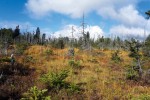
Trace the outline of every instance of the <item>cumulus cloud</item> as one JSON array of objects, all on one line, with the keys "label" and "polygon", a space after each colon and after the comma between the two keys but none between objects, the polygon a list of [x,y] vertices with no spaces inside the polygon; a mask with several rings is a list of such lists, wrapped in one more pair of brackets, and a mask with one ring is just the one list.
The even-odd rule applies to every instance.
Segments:
[{"label": "cumulus cloud", "polygon": [[[73,28],[73,37],[77,39],[82,36],[82,28],[76,25],[70,25],[72,24],[64,26],[61,30],[60,30],[56,32],[51,36],[56,37],[67,37],[72,38],[72,26]],[[85,28],[85,32],[89,31],[90,35],[90,38],[95,39],[96,39],[101,36],[105,34],[104,33],[102,29],[98,26],[87,26],[89,27]]]},{"label": "cumulus cloud", "polygon": [[[74,18],[81,17],[84,10],[86,12],[90,12],[93,8],[94,10],[94,6],[92,5],[95,5],[98,1],[99,0],[94,0],[91,2],[92,1],[82,0],[82,2],[79,0],[28,0],[28,1],[25,5],[29,12],[37,16],[40,16],[38,17],[44,16],[52,12],[55,12],[71,16],[72,17],[76,17]],[[85,10],[86,8],[86,11]]]},{"label": "cumulus cloud", "polygon": [[[137,0],[110,0],[112,1],[108,0],[81,0],[83,1],[79,0],[28,0],[26,4],[25,5],[28,11],[33,14],[40,17],[43,16],[48,15],[50,13],[55,12],[63,14],[68,15],[74,18],[77,18],[82,16],[83,10],[86,13],[88,13],[92,11],[99,12],[99,13],[103,12],[99,10],[103,9],[106,10],[108,9],[104,9],[109,7],[110,8],[109,10],[113,9],[115,7],[116,9],[114,10],[119,9],[130,4],[135,4]],[[108,11],[107,10],[107,14],[112,12]]]},{"label": "cumulus cloud", "polygon": [[[81,0],[83,1],[79,0],[28,0],[26,4],[25,5],[30,14],[34,15],[38,17],[46,16],[54,12],[69,16],[73,18],[79,18],[82,16],[83,12],[84,11],[87,15],[87,13],[94,12],[103,17],[104,18],[108,18],[110,21],[110,19],[118,23],[118,25],[114,26],[113,26],[109,29],[109,33],[119,35],[117,36],[121,36],[122,34],[126,35],[135,36],[143,36],[145,25],[147,22],[147,21],[139,12],[136,8],[138,2],[142,1],[140,0]],[[55,36],[61,36],[58,34],[61,34],[63,36],[71,36],[71,26],[65,26],[62,30],[55,32]],[[91,26],[92,34],[91,36],[93,37],[95,36],[96,38],[98,32],[93,32],[94,30],[98,30],[99,32],[104,33],[99,26]],[[76,33],[80,33],[77,30],[79,30],[81,29],[77,27],[79,26],[74,26],[74,27],[76,30]],[[150,30],[148,30],[145,32],[149,34]],[[149,26],[150,28],[150,25],[148,25]]]},{"label": "cumulus cloud", "polygon": [[135,27],[129,27],[122,25],[117,25],[119,26],[115,26],[110,29],[110,32],[111,36],[118,36],[124,38],[125,39],[129,38],[128,39],[133,37],[137,39],[144,39],[147,35],[148,37],[148,35],[150,32],[149,30],[138,27],[139,28]]},{"label": "cumulus cloud", "polygon": [[111,19],[116,20],[121,23],[125,25],[132,26],[137,26],[135,27],[139,26],[142,27],[145,25],[142,23],[146,23],[146,19],[141,15],[139,13],[136,9],[135,6],[130,4],[130,5],[125,6],[119,9],[115,9],[114,7],[104,7],[104,8],[99,10],[99,14],[102,16],[107,18],[108,17]]}]

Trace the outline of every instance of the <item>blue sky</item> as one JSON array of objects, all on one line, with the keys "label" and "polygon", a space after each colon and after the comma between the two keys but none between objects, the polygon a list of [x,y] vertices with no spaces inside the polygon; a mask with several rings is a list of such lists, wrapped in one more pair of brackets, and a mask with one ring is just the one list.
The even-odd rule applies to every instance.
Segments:
[{"label": "blue sky", "polygon": [[35,27],[40,27],[40,28],[43,33],[47,33],[47,35],[54,34],[54,36],[66,36],[70,35],[71,30],[71,26],[74,26],[75,30],[76,30],[75,35],[77,35],[80,31],[79,32],[81,25],[83,11],[85,14],[85,19],[86,25],[88,25],[87,31],[90,31],[92,37],[97,37],[100,35],[109,36],[113,35],[121,36],[123,37],[124,35],[129,36],[143,36],[143,32],[144,28],[146,30],[146,34],[150,34],[150,22],[146,21],[144,12],[150,10],[150,0],[0,0],[0,27],[3,28],[3,27],[8,28],[10,27],[14,29],[16,25],[20,25],[21,30],[24,31],[28,28],[28,31],[33,31],[37,28]]}]

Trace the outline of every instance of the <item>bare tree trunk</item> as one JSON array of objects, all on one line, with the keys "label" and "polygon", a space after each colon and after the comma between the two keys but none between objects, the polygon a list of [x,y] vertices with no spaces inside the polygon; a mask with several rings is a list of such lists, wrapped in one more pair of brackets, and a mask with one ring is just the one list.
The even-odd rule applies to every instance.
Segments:
[{"label": "bare tree trunk", "polygon": [[137,61],[138,71],[140,78],[142,77],[143,70],[142,69],[140,59],[138,57]]}]

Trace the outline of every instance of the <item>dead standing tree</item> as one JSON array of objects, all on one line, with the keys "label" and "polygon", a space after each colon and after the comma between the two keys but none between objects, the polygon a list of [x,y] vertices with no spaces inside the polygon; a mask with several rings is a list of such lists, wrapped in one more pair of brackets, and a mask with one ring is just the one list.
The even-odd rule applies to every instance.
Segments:
[{"label": "dead standing tree", "polygon": [[90,39],[90,33],[89,32],[85,32],[85,26],[84,17],[84,13],[83,15],[82,28],[82,36],[83,34],[82,41],[82,49],[85,50],[91,50]]},{"label": "dead standing tree", "polygon": [[46,36],[45,32],[42,36],[42,44],[43,46],[46,42]]},{"label": "dead standing tree", "polygon": [[74,56],[75,51],[74,50],[74,44],[73,46],[74,42],[74,38],[73,34],[75,30],[74,29],[72,25],[72,33],[71,31],[72,34],[70,46],[68,52],[68,56]]}]

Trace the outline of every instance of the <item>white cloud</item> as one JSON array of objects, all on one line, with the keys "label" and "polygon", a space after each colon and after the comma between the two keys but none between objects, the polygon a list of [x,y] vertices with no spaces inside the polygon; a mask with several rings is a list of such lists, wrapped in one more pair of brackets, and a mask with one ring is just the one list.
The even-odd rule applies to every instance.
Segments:
[{"label": "white cloud", "polygon": [[[82,28],[78,26],[74,25],[71,25],[72,24],[64,26],[61,30],[58,31],[53,34],[53,37],[67,37],[71,38],[72,36],[72,26],[73,26],[74,31],[73,32],[73,37],[77,39],[82,36]],[[85,32],[89,31],[90,35],[90,36],[92,39],[96,39],[100,36],[104,35],[104,33],[102,29],[98,26],[87,26],[89,27],[85,28]]]},{"label": "white cloud", "polygon": [[[137,0],[110,0],[112,1],[108,0],[81,0],[83,1],[79,0],[28,0],[26,4],[25,5],[28,11],[34,15],[39,17],[47,15],[51,13],[51,12],[55,12],[60,13],[66,15],[68,15],[74,18],[81,17],[84,10],[85,14],[86,13],[93,11],[95,11],[97,12],[102,9],[102,10],[108,7],[112,9],[115,7],[116,9],[114,10],[119,9],[130,4],[135,4]],[[106,13],[108,13],[110,12],[111,14],[110,10],[109,12]],[[100,12],[101,14],[101,11]]]},{"label": "white cloud", "polygon": [[[26,4],[25,5],[27,9],[30,13],[31,14],[37,17],[47,16],[48,15],[54,12],[69,16],[73,18],[80,18],[82,15],[84,10],[85,13],[95,12],[97,13],[104,18],[112,19],[113,21],[118,23],[118,25],[114,26],[113,26],[109,29],[110,33],[117,34],[115,35],[122,36],[128,35],[133,36],[138,36],[143,37],[144,32],[144,28],[147,22],[147,21],[139,12],[136,8],[138,2],[142,1],[140,0],[28,0]],[[58,34],[61,34],[63,36],[71,36],[71,26],[65,26],[62,30],[58,31],[53,35],[57,36],[61,36]],[[91,26],[91,33],[92,33],[91,37],[94,37],[94,33],[96,38],[98,32],[104,33],[99,26]],[[77,31],[77,30],[81,30],[78,26],[74,26],[75,30],[76,28],[76,33],[82,33]],[[145,29],[147,30],[146,33],[150,33],[150,29]],[[150,28],[150,24],[146,26]],[[99,31],[97,32],[94,31]]]},{"label": "white cloud", "polygon": [[130,5],[125,6],[120,8],[120,9],[112,7],[105,7],[102,9],[100,9],[98,13],[102,16],[108,18],[115,20],[116,20],[121,23],[125,25],[131,26],[135,26],[138,27],[136,26],[140,27],[138,26],[143,27],[144,25],[145,22],[146,24],[146,19],[141,15],[139,13],[136,9],[135,6],[130,4]]},{"label": "white cloud", "polygon": [[147,37],[150,32],[149,30],[138,27],[139,28],[135,27],[129,27],[122,25],[117,25],[119,26],[115,26],[110,29],[110,33],[112,37],[113,36],[114,38],[114,36],[118,36],[125,39],[126,38],[132,38],[133,37],[137,39],[141,39],[146,37],[146,35]]}]

